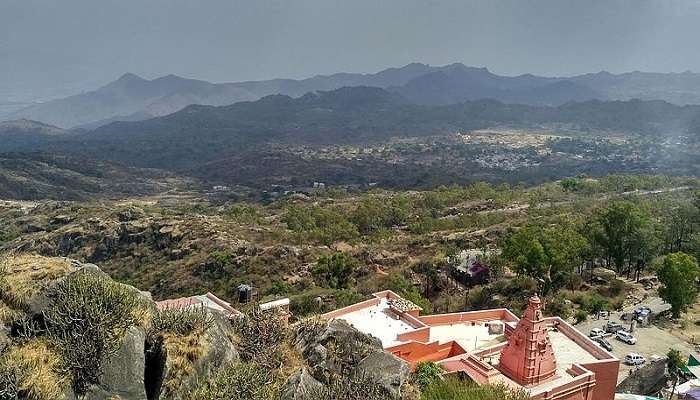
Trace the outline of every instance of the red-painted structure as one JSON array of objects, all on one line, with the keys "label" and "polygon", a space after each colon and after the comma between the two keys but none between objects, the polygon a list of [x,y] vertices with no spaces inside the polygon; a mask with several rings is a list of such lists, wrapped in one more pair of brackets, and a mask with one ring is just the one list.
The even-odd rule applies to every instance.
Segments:
[{"label": "red-painted structure", "polygon": [[378,337],[386,350],[409,362],[413,368],[420,361],[431,361],[440,365],[449,373],[463,373],[479,384],[499,383],[527,391],[532,399],[543,400],[613,400],[619,371],[619,360],[560,318],[542,316],[541,300],[536,296],[532,297],[521,320],[506,309],[498,309],[426,316],[420,316],[421,309],[390,291],[374,293],[374,298],[324,315],[328,319],[338,318],[346,320],[360,331]]},{"label": "red-painted structure", "polygon": [[548,333],[548,325],[542,314],[540,298],[536,295],[529,299],[528,307],[523,317],[518,323],[507,344],[500,354],[500,370],[507,376],[519,384],[528,387],[534,386],[551,378],[556,374],[556,361],[553,348]]}]

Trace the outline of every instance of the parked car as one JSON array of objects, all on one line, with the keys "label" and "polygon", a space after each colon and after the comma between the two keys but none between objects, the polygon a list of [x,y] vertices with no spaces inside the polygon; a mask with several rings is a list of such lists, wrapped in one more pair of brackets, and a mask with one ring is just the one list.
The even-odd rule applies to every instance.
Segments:
[{"label": "parked car", "polygon": [[608,321],[605,326],[605,331],[609,333],[615,333],[620,330],[622,330],[625,328],[618,322],[612,321]]},{"label": "parked car", "polygon": [[614,349],[613,348],[609,341],[607,341],[604,337],[600,336],[598,336],[592,339],[592,340],[598,344],[599,346],[608,351],[612,351]]},{"label": "parked car", "polygon": [[637,338],[635,337],[630,333],[624,330],[618,330],[616,333],[616,338],[621,341],[631,345],[633,345],[637,342]]},{"label": "parked car", "polygon": [[627,355],[626,355],[624,359],[624,363],[628,365],[641,365],[645,363],[646,361],[645,357],[635,353],[631,353]]},{"label": "parked car", "polygon": [[637,308],[634,310],[635,314],[645,313],[647,314],[652,312],[651,308],[647,306],[641,306]]},{"label": "parked car", "polygon": [[592,338],[603,336],[604,336],[605,332],[606,331],[600,328],[592,328],[589,334],[589,337]]},{"label": "parked car", "polygon": [[636,309],[635,309],[634,313],[635,319],[639,322],[644,322],[644,320],[648,318],[651,313],[651,309],[647,306],[643,306]]}]

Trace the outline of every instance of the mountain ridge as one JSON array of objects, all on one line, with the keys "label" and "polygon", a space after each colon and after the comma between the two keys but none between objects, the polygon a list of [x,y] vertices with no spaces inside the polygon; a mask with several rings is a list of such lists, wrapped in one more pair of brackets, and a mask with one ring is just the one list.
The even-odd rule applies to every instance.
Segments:
[{"label": "mountain ridge", "polygon": [[664,100],[678,105],[700,104],[700,74],[690,72],[678,73],[662,73],[632,72],[620,74],[601,72],[568,77],[547,77],[530,74],[506,76],[495,74],[484,67],[472,67],[457,63],[440,66],[412,63],[401,67],[388,68],[376,73],[339,73],[328,75],[318,75],[304,79],[278,79],[224,83],[212,83],[201,80],[180,77],[172,74],[149,80],[132,73],[124,74],[116,80],[92,91],[27,107],[4,116],[11,119],[27,118],[66,128],[93,129],[119,120],[136,121],[162,116],[176,112],[191,104],[222,106],[244,101],[253,101],[276,93],[298,98],[309,92],[334,90],[348,86],[369,86],[378,87],[401,95],[409,101],[426,105],[449,105],[474,100],[490,98],[506,103],[557,106],[573,101],[600,100],[629,100],[635,98],[647,100]]}]

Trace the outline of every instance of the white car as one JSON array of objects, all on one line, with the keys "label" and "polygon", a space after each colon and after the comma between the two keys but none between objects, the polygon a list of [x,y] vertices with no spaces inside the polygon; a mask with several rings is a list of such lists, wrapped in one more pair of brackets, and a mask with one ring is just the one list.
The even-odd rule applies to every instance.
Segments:
[{"label": "white car", "polygon": [[630,333],[624,330],[620,330],[616,332],[616,338],[621,341],[631,345],[633,345],[637,342],[637,338],[635,337]]},{"label": "white car", "polygon": [[628,365],[641,365],[645,363],[646,361],[645,357],[635,353],[631,353],[627,355],[626,355],[624,359],[624,363]]},{"label": "white car", "polygon": [[605,335],[605,331],[603,329],[599,328],[592,328],[589,334],[589,337],[592,338],[603,336]]}]

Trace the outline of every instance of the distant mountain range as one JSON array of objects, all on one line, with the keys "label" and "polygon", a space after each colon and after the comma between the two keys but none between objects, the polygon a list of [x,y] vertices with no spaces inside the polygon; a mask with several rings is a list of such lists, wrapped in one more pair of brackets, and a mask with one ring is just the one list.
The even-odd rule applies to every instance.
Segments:
[{"label": "distant mountain range", "polygon": [[700,133],[700,106],[679,106],[662,101],[590,101],[565,104],[557,107],[507,104],[493,100],[479,100],[450,105],[432,106],[414,104],[398,94],[374,87],[347,87],[331,91],[310,93],[298,98],[281,95],[268,96],[254,102],[241,102],[228,106],[212,106],[192,105],[170,115],[142,121],[117,122],[89,131],[62,131],[57,128],[27,121],[5,124],[8,128],[0,131],[4,151],[26,152],[35,151],[68,154],[94,159],[118,162],[137,167],[158,168],[181,172],[201,168],[208,163],[245,153],[253,153],[269,145],[299,144],[308,145],[378,143],[397,136],[416,137],[500,126],[535,128],[558,126],[581,131],[628,132],[661,137],[674,134],[697,137]]},{"label": "distant mountain range", "polygon": [[374,74],[361,74],[343,73],[319,76],[301,80],[283,79],[218,84],[170,75],[151,80],[128,74],[97,90],[47,102],[12,111],[0,111],[0,119],[30,119],[65,128],[93,129],[116,121],[138,121],[173,113],[193,104],[220,106],[245,101],[253,101],[274,94],[298,97],[310,92],[335,90],[344,87],[370,86],[380,88],[399,95],[408,102],[419,105],[452,105],[474,100],[491,99],[506,103],[545,106],[557,106],[572,102],[592,100],[660,100],[679,105],[700,104],[700,73],[651,73],[635,72],[616,75],[604,72],[563,78],[543,77],[528,74],[512,77],[496,75],[485,69],[456,64],[438,67],[415,63],[399,68],[390,68]]}]

